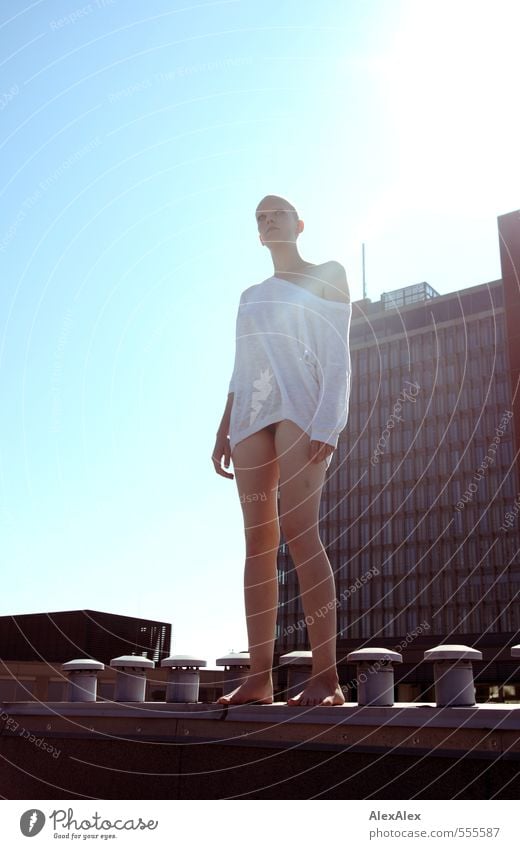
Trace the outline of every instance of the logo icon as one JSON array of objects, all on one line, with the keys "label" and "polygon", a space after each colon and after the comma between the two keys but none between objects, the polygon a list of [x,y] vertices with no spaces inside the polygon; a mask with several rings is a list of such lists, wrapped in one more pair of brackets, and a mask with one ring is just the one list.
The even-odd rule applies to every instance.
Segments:
[{"label": "logo icon", "polygon": [[41,810],[35,809],[29,809],[23,813],[20,819],[20,829],[23,835],[29,837],[37,835],[42,829],[45,823],[45,815]]},{"label": "logo icon", "polygon": [[254,422],[262,406],[262,402],[267,399],[273,388],[270,382],[274,375],[270,372],[269,368],[261,371],[259,379],[253,381],[253,385],[256,391],[252,392],[252,398],[250,418],[250,425]]}]

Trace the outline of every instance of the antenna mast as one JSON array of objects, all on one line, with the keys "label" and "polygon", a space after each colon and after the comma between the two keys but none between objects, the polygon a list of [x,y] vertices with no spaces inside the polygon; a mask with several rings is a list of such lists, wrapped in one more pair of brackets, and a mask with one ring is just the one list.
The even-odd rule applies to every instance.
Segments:
[{"label": "antenna mast", "polygon": [[362,243],[362,269],[363,291],[363,299],[366,299],[367,295],[366,294],[366,290],[365,267],[365,245],[366,244]]}]

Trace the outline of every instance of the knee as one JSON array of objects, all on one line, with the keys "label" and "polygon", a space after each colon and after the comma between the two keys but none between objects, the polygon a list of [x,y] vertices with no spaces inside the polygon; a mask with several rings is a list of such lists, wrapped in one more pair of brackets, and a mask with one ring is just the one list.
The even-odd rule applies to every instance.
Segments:
[{"label": "knee", "polygon": [[246,529],[245,533],[246,549],[246,557],[252,557],[265,554],[269,554],[276,555],[280,541],[280,529],[279,528],[256,527],[258,528]]},{"label": "knee", "polygon": [[304,550],[308,550],[321,544],[317,522],[311,525],[296,521],[289,520],[281,523],[285,541],[287,542],[291,554]]}]

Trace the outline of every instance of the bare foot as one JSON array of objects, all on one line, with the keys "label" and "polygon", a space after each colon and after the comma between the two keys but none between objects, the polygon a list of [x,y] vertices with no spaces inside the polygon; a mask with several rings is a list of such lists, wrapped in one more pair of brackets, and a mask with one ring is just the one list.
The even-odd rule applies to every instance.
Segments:
[{"label": "bare foot", "polygon": [[261,674],[263,675],[249,675],[241,685],[231,692],[220,697],[216,703],[225,704],[244,704],[248,703],[269,704],[273,704],[273,688],[272,675]]},{"label": "bare foot", "polygon": [[329,706],[342,705],[345,703],[345,697],[338,683],[324,677],[317,675],[312,678],[302,692],[295,696],[287,700],[287,704],[300,706],[307,705]]}]

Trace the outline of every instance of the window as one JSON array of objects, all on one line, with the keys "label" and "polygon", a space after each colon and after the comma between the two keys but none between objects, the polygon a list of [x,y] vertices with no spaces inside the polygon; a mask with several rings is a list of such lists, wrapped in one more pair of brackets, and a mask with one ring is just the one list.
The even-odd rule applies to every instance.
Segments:
[{"label": "window", "polygon": [[457,415],[452,421],[450,425],[450,430],[449,432],[450,436],[450,440],[458,442],[461,440],[460,425],[460,420]]},{"label": "window", "polygon": [[497,353],[495,365],[495,369],[497,374],[504,372],[506,368],[505,363],[505,357],[504,350],[500,349]]},{"label": "window", "polygon": [[489,346],[494,342],[494,335],[495,337],[494,329],[492,325],[492,318],[489,318],[481,320],[481,339],[484,345]]},{"label": "window", "polygon": [[469,343],[469,347],[470,351],[475,351],[478,347],[480,342],[479,335],[478,321],[471,321],[469,324],[468,335]]},{"label": "window", "polygon": [[503,380],[499,380],[496,385],[497,387],[497,398],[500,403],[506,403],[507,394],[506,393],[506,382]]},{"label": "window", "polygon": [[420,483],[415,489],[415,499],[414,503],[416,507],[420,510],[426,510],[426,504],[425,489],[424,484]]},{"label": "window", "polygon": [[447,413],[446,404],[446,398],[443,392],[438,390],[434,397],[434,408],[436,412],[440,415],[444,417]]},{"label": "window", "polygon": [[471,394],[471,404],[473,408],[478,409],[482,406],[482,394],[480,385],[476,385],[472,387]]}]

